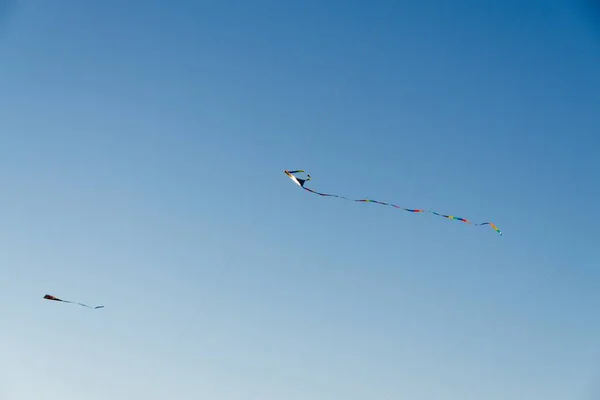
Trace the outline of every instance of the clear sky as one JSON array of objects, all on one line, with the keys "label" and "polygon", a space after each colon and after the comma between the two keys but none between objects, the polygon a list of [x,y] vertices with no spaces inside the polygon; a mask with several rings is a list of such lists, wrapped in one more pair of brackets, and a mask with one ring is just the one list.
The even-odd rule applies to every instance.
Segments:
[{"label": "clear sky", "polygon": [[[223,400],[531,400],[598,399],[600,395],[600,264],[598,260],[600,213],[600,19],[591,2],[567,0],[485,1],[225,1],[26,0],[0,5],[0,287],[4,301],[0,310],[0,400],[200,399]],[[436,217],[319,197],[298,189],[282,171],[301,168],[313,175],[312,189],[355,197],[365,197],[496,223],[505,235]],[[95,310],[41,300],[45,293],[106,308]]]}]

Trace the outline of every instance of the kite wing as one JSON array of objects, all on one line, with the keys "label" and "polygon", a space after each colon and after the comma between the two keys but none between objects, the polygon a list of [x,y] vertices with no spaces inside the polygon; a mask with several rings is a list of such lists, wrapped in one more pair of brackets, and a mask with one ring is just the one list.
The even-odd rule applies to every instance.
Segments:
[{"label": "kite wing", "polygon": [[399,209],[413,213],[429,213],[448,219],[457,220],[464,223],[476,226],[481,226],[488,225],[494,229],[500,236],[502,233],[498,227],[491,222],[474,223],[464,218],[443,214],[430,210],[405,208],[394,204],[368,199],[350,199],[343,196],[318,192],[306,187],[305,183],[311,179],[310,175],[306,174],[307,178],[301,179],[294,175],[301,172],[304,173],[304,170],[293,170],[295,171],[284,170],[284,173],[293,181],[303,189],[314,194],[325,197],[335,197],[350,201],[368,203],[374,203]]},{"label": "kite wing", "polygon": [[72,301],[64,300],[48,294],[47,294],[42,298],[49,300],[68,303],[75,304],[77,304],[84,307],[93,309],[97,309],[104,308],[104,306],[98,306],[92,307],[88,305],[81,303],[76,303]]}]

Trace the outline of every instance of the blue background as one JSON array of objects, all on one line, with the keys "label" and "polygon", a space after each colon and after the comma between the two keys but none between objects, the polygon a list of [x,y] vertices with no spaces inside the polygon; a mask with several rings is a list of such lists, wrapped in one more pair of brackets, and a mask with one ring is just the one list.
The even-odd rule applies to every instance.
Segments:
[{"label": "blue background", "polygon": [[[0,398],[11,400],[148,399],[301,400],[416,399],[421,400],[592,399],[600,394],[600,306],[598,248],[600,185],[600,18],[592,2],[562,1],[301,1],[62,1],[3,2],[0,8],[0,290]],[[313,175],[312,189],[358,198],[364,197],[496,223],[505,235],[428,215],[314,196],[297,188],[282,171],[301,168]],[[106,308],[98,311],[42,300],[45,293]]]}]

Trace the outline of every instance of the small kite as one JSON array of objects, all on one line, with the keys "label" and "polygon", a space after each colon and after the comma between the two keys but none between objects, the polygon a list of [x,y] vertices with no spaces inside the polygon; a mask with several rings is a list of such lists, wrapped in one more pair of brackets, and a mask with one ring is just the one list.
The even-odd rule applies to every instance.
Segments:
[{"label": "small kite", "polygon": [[293,175],[299,173],[305,173],[305,170],[296,170],[292,171],[284,170],[285,174],[293,181],[303,189],[311,193],[326,197],[334,197],[356,202],[373,203],[392,207],[414,213],[423,213],[427,212],[445,218],[460,221],[470,225],[479,226],[488,225],[492,227],[498,234],[502,235],[502,233],[496,225],[490,222],[474,223],[464,218],[449,215],[441,214],[435,211],[419,209],[411,209],[388,203],[369,199],[350,199],[342,196],[317,192],[305,186],[306,182],[311,180],[310,175],[306,174],[306,178],[303,179]]},{"label": "small kite", "polygon": [[79,303],[74,302],[60,299],[54,296],[47,294],[42,298],[49,300],[57,301],[62,302],[68,303],[77,304],[81,306],[89,308],[96,309],[104,308],[104,306],[100,305],[102,306],[91,307],[85,304]]}]

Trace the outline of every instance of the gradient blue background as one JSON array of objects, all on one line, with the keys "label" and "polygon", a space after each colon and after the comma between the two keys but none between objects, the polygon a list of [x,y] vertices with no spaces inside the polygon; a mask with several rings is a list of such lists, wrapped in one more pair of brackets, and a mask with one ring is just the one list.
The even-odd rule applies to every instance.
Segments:
[{"label": "gradient blue background", "polygon": [[[5,2],[0,9],[0,284],[0,400],[181,399],[248,400],[349,400],[400,399],[423,400],[600,399],[600,265],[598,258],[600,215],[600,20],[592,2],[560,1],[264,1],[62,1]],[[505,235],[436,217],[317,197],[302,191],[283,175],[284,169],[305,168],[313,177],[311,188],[353,197],[365,197],[497,223]],[[107,308],[98,311],[41,300],[45,293]]]}]

